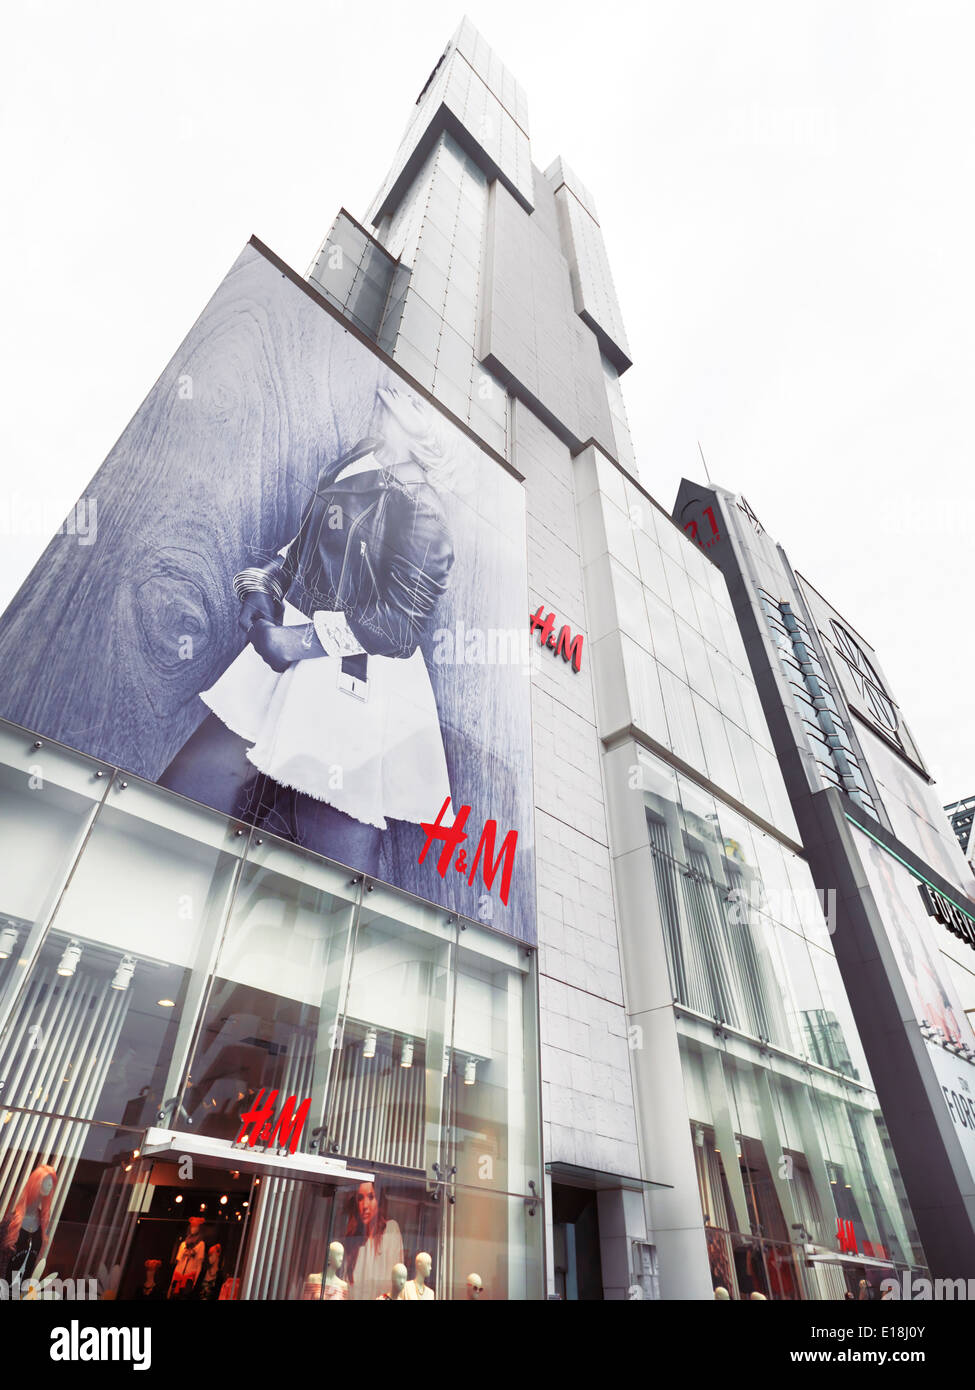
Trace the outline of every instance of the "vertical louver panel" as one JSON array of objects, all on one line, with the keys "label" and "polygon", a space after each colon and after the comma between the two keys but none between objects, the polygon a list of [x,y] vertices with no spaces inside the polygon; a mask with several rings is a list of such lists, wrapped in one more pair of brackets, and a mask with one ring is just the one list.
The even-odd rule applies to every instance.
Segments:
[{"label": "vertical louver panel", "polygon": [[[46,1114],[13,1112],[4,1127],[5,1152],[0,1163],[0,1210],[9,1209],[32,1171],[41,1164],[56,1168],[58,1177],[49,1217],[48,1240],[53,1238],[88,1132],[78,1121],[94,1117],[131,998],[127,990],[113,990],[109,978],[92,976],[79,969],[71,978],[35,979],[29,984],[20,1016],[0,1054],[0,1075],[5,1079],[4,1100],[11,1105],[29,1106]],[[65,1114],[74,1115],[73,1121],[56,1117]],[[43,1045],[31,1045],[35,1039],[43,1039]],[[30,1032],[39,1025],[40,1034]]]},{"label": "vertical louver panel", "polygon": [[329,1137],[339,1152],[369,1162],[419,1169],[423,1168],[424,1096],[425,1069],[421,1049],[417,1044],[414,1065],[402,1068],[388,1047],[371,1058],[363,1057],[362,1043],[350,1043],[343,1049],[333,1099]]}]

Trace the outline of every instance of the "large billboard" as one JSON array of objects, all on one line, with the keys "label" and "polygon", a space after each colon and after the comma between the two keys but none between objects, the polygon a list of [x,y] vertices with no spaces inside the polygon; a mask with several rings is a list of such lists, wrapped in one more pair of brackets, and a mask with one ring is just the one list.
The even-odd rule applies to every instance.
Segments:
[{"label": "large billboard", "polygon": [[975,1048],[975,1035],[958,995],[939,941],[939,935],[951,941],[946,928],[936,923],[927,911],[920,891],[921,881],[857,825],[853,832],[870,887],[882,915],[911,1004],[916,1021],[943,1038],[947,1045]]},{"label": "large billboard", "polygon": [[870,888],[881,912],[915,1021],[921,1026],[925,1048],[971,1176],[975,1178],[975,1067],[969,1059],[975,1054],[975,1034],[953,981],[947,959],[940,947],[939,937],[949,929],[935,921],[926,907],[922,881],[858,826],[851,827]]},{"label": "large billboard", "polygon": [[306,284],[253,241],[245,248],[81,499],[70,523],[52,541],[0,622],[0,716],[161,784],[214,809],[530,942],[535,941],[524,494],[518,479],[336,316]]}]

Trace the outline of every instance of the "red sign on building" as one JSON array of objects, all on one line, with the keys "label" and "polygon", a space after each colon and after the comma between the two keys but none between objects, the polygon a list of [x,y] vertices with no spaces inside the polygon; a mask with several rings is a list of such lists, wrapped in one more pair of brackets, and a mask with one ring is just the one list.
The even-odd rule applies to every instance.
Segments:
[{"label": "red sign on building", "polygon": [[297,1097],[293,1095],[288,1098],[275,1124],[274,1111],[279,1091],[275,1090],[270,1093],[266,1101],[262,1103],[266,1091],[262,1087],[252,1109],[241,1115],[242,1127],[234,1143],[241,1143],[249,1127],[253,1127],[248,1147],[261,1143],[265,1147],[287,1147],[291,1155],[296,1152],[300,1135],[311,1106],[311,1098],[305,1098],[295,1113]]},{"label": "red sign on building", "polygon": [[580,634],[572,636],[570,628],[563,624],[556,639],[554,635],[555,616],[553,612],[545,615],[544,606],[540,606],[530,617],[530,634],[538,630],[542,646],[552,650],[557,655],[561,655],[566,662],[570,661],[575,671],[580,671],[584,637]]}]

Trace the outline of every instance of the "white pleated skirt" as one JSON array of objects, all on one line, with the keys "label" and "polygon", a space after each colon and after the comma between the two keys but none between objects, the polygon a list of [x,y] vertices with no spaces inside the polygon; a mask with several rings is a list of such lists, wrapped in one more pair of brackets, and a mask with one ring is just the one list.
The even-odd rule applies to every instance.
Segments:
[{"label": "white pleated skirt", "polygon": [[[443,738],[429,674],[419,647],[408,659],[368,656],[368,695],[364,701],[340,689],[341,658],[322,656],[298,661],[282,673],[273,672],[249,643],[221,676],[200,698],[231,730],[251,745],[246,754],[254,766],[277,782],[331,805],[362,823],[386,830],[388,817],[417,823],[434,819],[450,792]],[[309,620],[286,602],[283,623],[296,626]]]}]

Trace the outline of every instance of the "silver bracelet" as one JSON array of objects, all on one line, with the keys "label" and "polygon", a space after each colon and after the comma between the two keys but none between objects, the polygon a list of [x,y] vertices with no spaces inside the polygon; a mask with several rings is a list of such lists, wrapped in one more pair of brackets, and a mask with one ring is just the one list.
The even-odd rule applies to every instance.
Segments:
[{"label": "silver bracelet", "polygon": [[264,593],[283,603],[283,591],[279,583],[263,569],[256,567],[251,567],[241,571],[234,576],[232,582],[235,595],[241,602],[250,593]]}]

